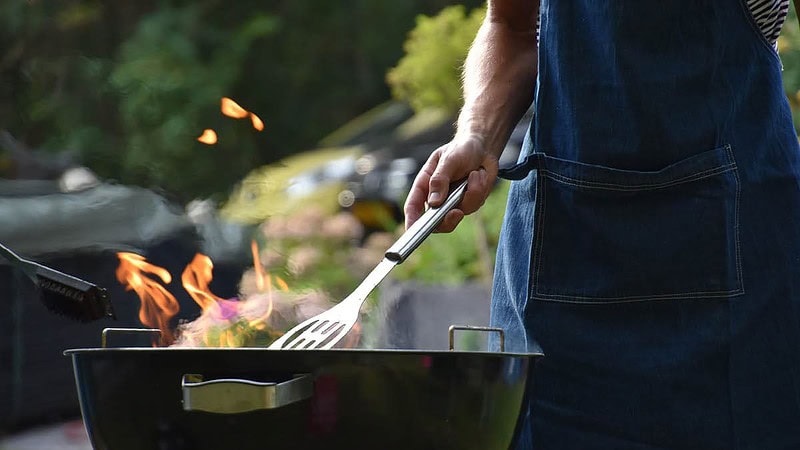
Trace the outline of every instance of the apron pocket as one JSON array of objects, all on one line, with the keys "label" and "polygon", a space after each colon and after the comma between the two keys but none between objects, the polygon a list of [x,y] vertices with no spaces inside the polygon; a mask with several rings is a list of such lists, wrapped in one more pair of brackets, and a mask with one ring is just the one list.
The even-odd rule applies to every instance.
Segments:
[{"label": "apron pocket", "polygon": [[533,299],[576,303],[612,303],[706,297],[729,297],[743,293],[738,233],[739,178],[730,145],[693,156],[654,172],[621,170],[563,160],[538,154],[537,201],[534,230],[533,256],[530,292]]}]

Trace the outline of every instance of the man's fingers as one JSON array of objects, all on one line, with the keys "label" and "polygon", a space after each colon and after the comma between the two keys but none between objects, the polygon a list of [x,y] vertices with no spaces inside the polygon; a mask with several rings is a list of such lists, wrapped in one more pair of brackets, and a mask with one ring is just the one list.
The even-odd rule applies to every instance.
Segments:
[{"label": "man's fingers", "polygon": [[409,192],[404,209],[406,228],[410,227],[423,213],[427,204],[431,207],[440,207],[450,193],[450,185],[466,177],[468,178],[467,190],[460,204],[448,214],[442,224],[437,228],[437,232],[451,232],[465,215],[477,211],[483,204],[491,189],[497,173],[497,162],[483,150],[482,143],[479,139],[468,139],[463,141],[453,141],[434,151],[419,172]]},{"label": "man's fingers", "polygon": [[459,207],[465,214],[470,214],[478,210],[483,204],[489,191],[490,187],[488,183],[488,175],[485,169],[481,168],[469,173],[467,185],[467,190]]},{"label": "man's fingers", "polygon": [[457,209],[453,209],[446,214],[444,219],[441,224],[437,227],[436,232],[447,233],[453,231],[463,218],[464,214],[462,210]]},{"label": "man's fingers", "polygon": [[406,228],[410,227],[421,216],[425,209],[425,205],[428,198],[430,178],[438,163],[439,159],[440,151],[436,150],[429,158],[423,166],[415,178],[405,203],[404,210]]},{"label": "man's fingers", "polygon": [[433,207],[439,206],[446,198],[449,192],[450,184],[463,176],[462,166],[464,163],[462,159],[457,159],[452,157],[452,153],[448,153],[443,156],[432,172],[429,183],[430,189],[428,196],[428,204]]},{"label": "man's fingers", "polygon": [[[405,222],[406,228],[410,227],[423,213],[427,196],[427,192],[421,186],[427,186],[429,177],[423,177],[422,171],[415,180],[413,185],[406,200],[404,208]],[[423,180],[420,178],[426,178]]]}]

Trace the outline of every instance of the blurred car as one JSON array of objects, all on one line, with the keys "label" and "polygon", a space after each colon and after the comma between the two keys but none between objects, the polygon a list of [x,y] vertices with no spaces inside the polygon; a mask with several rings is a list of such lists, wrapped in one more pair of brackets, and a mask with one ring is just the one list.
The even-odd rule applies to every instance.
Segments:
[{"label": "blurred car", "polygon": [[353,174],[347,181],[345,188],[339,195],[339,205],[352,212],[367,229],[391,229],[403,220],[402,204],[418,171],[434,150],[450,139],[454,131],[454,117],[439,111],[431,110],[416,114],[397,126],[383,143],[372,150],[366,152],[356,160]]},{"label": "blurred car", "polygon": [[363,151],[359,146],[341,148],[323,148],[295,154],[278,162],[255,169],[242,180],[219,211],[222,218],[233,222],[247,224],[258,224],[270,217],[289,215],[301,208],[312,204],[335,211],[338,207],[336,200],[345,180],[352,172],[357,158]]},{"label": "blurred car", "polygon": [[368,151],[379,147],[391,139],[391,132],[413,115],[413,111],[404,103],[392,101],[378,106],[352,120],[320,141],[320,148],[300,152],[273,163],[255,169],[239,183],[221,209],[221,217],[237,223],[259,224],[271,216],[288,215],[309,204],[333,211],[338,210],[340,193],[345,187],[345,182],[355,174],[358,158]]}]

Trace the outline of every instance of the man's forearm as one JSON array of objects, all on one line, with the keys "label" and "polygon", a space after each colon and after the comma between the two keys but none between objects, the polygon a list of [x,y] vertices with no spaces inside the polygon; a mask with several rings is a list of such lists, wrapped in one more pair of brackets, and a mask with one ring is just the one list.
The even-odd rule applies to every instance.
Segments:
[{"label": "man's forearm", "polygon": [[464,106],[458,120],[458,135],[468,135],[479,136],[487,149],[499,156],[513,128],[529,106],[533,97],[537,67],[536,22],[538,15],[538,2],[527,0],[495,0],[489,2],[489,10],[466,59],[463,84],[464,94]]}]

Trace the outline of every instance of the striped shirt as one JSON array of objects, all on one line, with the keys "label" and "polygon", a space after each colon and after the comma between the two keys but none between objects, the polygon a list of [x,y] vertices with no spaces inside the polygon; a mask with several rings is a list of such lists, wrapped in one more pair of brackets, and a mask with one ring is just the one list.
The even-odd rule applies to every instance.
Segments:
[{"label": "striped shirt", "polygon": [[753,19],[766,39],[774,46],[776,43],[782,27],[789,10],[789,0],[747,0],[746,3]]}]

